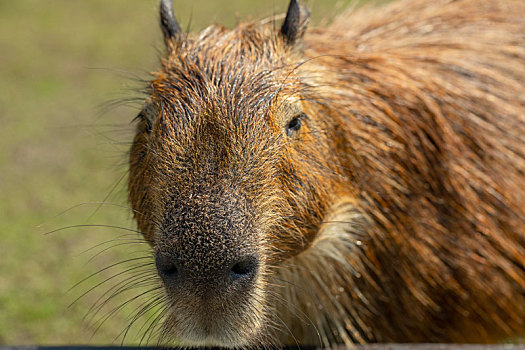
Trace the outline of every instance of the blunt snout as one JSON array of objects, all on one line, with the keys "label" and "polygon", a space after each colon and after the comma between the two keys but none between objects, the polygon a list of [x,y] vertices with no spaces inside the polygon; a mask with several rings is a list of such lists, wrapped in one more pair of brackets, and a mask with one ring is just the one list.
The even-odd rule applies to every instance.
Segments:
[{"label": "blunt snout", "polygon": [[[210,254],[206,257],[188,259],[184,259],[184,255],[174,251],[170,252],[159,252],[156,253],[155,263],[158,273],[168,290],[176,290],[180,288],[198,288],[201,292],[210,293],[221,293],[232,288],[236,290],[249,289],[257,273],[259,266],[259,259],[256,253],[246,253],[232,258],[224,259],[230,254],[224,254],[224,256],[214,256],[210,258]],[[219,255],[224,252],[215,252]]]},{"label": "blunt snout", "polygon": [[216,181],[219,187],[207,188],[195,188],[189,193],[178,193],[173,197],[185,199],[171,202],[166,209],[163,223],[159,228],[156,242],[155,265],[167,291],[175,300],[187,296],[205,297],[221,301],[231,300],[253,289],[261,263],[259,240],[252,214],[253,210],[244,196],[233,191],[230,186],[219,186],[222,182]]}]

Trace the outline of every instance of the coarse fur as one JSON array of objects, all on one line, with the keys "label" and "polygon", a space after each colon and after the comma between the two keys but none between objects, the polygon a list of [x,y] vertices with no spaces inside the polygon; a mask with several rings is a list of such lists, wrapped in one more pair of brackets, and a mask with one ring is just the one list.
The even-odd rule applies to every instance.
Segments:
[{"label": "coarse fur", "polygon": [[[176,21],[162,20],[168,52],[150,85],[130,155],[129,196],[139,228],[156,253],[175,257],[196,277],[172,288],[165,282],[169,311],[163,323],[163,336],[189,346],[214,345],[230,347],[277,344],[329,345],[374,342],[494,342],[525,335],[525,4],[520,0],[403,0],[380,8],[366,7],[344,12],[327,27],[306,30],[309,13],[302,6],[280,31],[273,20],[240,24],[232,30],[214,24],[198,34],[182,34]],[[252,280],[238,287],[205,284],[204,277],[247,254],[259,258]]]}]

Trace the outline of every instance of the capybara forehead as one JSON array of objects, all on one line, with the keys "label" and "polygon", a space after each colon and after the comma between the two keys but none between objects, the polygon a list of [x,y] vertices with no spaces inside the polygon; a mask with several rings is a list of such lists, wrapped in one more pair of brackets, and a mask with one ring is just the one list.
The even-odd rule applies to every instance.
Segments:
[{"label": "capybara forehead", "polygon": [[212,25],[196,35],[188,35],[177,42],[169,54],[168,61],[175,60],[181,57],[185,57],[203,66],[219,68],[225,66],[244,65],[262,67],[284,62],[288,48],[270,23],[244,23],[231,30],[219,25]]},{"label": "capybara forehead", "polygon": [[278,95],[289,89],[295,79],[290,73],[294,70],[285,60],[287,50],[271,25],[266,24],[244,24],[230,31],[220,26],[211,26],[195,37],[186,37],[177,43],[163,63],[161,72],[155,74],[155,78],[151,85],[151,99],[161,105],[170,114],[186,117],[191,117],[198,113],[227,115],[233,118],[253,118],[268,111]]},{"label": "capybara forehead", "polygon": [[233,125],[223,125],[227,127],[232,127],[244,125],[267,118],[279,91],[279,83],[272,71],[260,71],[258,75],[253,75],[253,68],[235,64],[229,66],[225,64],[219,67],[210,67],[190,61],[187,57],[180,57],[178,65],[172,65],[166,73],[161,73],[153,82],[151,88],[151,101],[157,105],[156,110],[164,120],[176,124],[184,124],[209,121],[210,117]]}]

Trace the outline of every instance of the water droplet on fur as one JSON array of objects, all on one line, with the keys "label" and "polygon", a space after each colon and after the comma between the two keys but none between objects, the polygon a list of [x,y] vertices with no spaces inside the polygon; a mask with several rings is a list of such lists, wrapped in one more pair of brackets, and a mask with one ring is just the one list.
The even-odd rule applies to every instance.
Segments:
[{"label": "water droplet on fur", "polygon": [[362,241],[358,240],[356,241],[356,245],[361,246],[362,245]]},{"label": "water droplet on fur", "polygon": [[339,287],[338,289],[339,293],[343,293],[344,292],[344,288],[343,287]]}]

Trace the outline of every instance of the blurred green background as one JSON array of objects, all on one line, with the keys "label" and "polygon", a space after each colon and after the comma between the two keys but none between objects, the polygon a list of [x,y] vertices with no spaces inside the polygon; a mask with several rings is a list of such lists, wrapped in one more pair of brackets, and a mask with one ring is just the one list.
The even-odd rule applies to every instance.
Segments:
[{"label": "blurred green background", "polygon": [[[138,112],[139,103],[113,103],[120,99],[140,97],[137,91],[143,86],[136,77],[148,79],[148,72],[156,70],[163,47],[157,17],[158,0],[0,0],[0,234],[0,344],[120,344],[130,316],[145,304],[140,297],[120,309],[119,305],[140,294],[139,288],[111,301],[94,317],[83,318],[114,281],[125,277],[126,263],[105,269],[117,262],[147,254],[142,244],[128,244],[135,236],[121,236],[130,232],[116,228],[73,226],[78,225],[110,225],[133,229],[135,225],[126,204],[126,174],[127,150],[134,131],[131,121]],[[213,21],[232,27],[239,18],[257,19],[284,12],[288,1],[208,0],[175,1],[174,9],[181,25],[198,31]],[[321,18],[329,18],[345,4],[334,0],[306,1],[313,14],[315,24]],[[124,344],[138,344],[145,329],[139,323],[126,337]],[[113,275],[118,277],[99,286],[70,306],[80,296]],[[101,270],[99,274],[74,288],[76,283]],[[111,317],[95,332],[107,314]],[[111,203],[99,206],[100,201]]]}]

